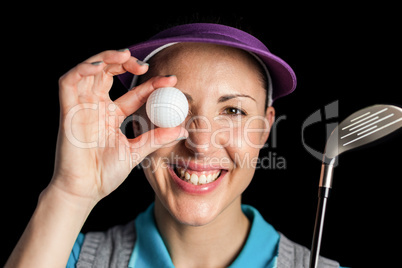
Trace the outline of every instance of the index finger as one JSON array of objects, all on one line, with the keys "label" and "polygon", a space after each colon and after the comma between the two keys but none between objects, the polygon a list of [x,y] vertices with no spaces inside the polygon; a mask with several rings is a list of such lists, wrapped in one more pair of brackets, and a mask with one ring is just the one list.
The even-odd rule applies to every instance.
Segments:
[{"label": "index finger", "polygon": [[144,104],[151,93],[156,89],[162,87],[166,87],[175,86],[177,80],[176,76],[167,76],[163,77],[159,76],[158,77],[154,77],[150,79],[144,83],[136,87],[123,95],[113,102],[120,108],[120,110],[125,114],[123,115],[128,116],[136,111]]}]

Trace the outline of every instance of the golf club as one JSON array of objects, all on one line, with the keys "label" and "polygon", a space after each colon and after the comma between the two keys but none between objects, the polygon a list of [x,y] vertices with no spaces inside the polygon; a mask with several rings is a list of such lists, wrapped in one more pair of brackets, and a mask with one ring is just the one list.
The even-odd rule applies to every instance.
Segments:
[{"label": "golf club", "polygon": [[398,107],[390,105],[375,105],[359,110],[348,117],[337,126],[331,134],[327,141],[323,158],[318,195],[318,202],[310,259],[310,268],[318,268],[320,248],[327,202],[332,186],[333,170],[338,156],[343,153],[378,140],[388,135],[402,127],[402,109]]}]

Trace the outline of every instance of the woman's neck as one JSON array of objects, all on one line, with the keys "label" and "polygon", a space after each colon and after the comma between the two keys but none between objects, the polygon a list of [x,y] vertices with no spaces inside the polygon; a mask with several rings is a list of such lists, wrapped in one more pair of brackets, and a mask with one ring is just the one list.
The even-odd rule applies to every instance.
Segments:
[{"label": "woman's neck", "polygon": [[232,263],[240,252],[245,243],[249,233],[250,223],[248,219],[241,210],[241,198],[239,197],[233,202],[216,218],[211,222],[203,226],[190,226],[177,222],[160,202],[156,197],[155,206],[155,214],[156,224],[166,245],[173,262],[176,268],[187,267],[193,268],[198,267],[227,267]]}]

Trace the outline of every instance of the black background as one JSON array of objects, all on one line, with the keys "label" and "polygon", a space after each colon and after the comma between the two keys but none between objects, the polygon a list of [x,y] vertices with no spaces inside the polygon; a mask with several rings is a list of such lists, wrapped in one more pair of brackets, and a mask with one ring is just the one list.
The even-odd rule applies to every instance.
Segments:
[{"label": "black background", "polygon": [[[184,17],[204,16],[222,17],[222,22],[238,20],[264,42],[272,52],[286,61],[295,70],[299,85],[294,93],[273,103],[278,117],[287,116],[277,125],[277,146],[262,150],[262,156],[272,153],[286,160],[286,169],[257,169],[255,178],[243,196],[243,202],[255,206],[269,223],[292,240],[310,247],[315,215],[318,183],[321,163],[307,152],[302,143],[302,124],[312,113],[335,101],[339,102],[339,117],[317,123],[304,129],[305,141],[312,148],[322,151],[325,145],[326,125],[340,121],[355,111],[373,104],[394,104],[402,107],[400,78],[401,46],[400,29],[401,21],[397,6],[376,3],[357,5],[334,3],[314,5],[288,3],[256,5],[248,1],[230,5],[214,5],[204,2],[187,4],[169,3],[146,3],[98,2],[84,9],[82,5],[70,2],[47,5],[30,4],[4,9],[3,33],[2,80],[2,141],[3,149],[1,185],[1,221],[2,231],[0,264],[4,262],[21,235],[36,205],[38,196],[52,177],[59,116],[57,79],[75,65],[102,50],[123,48],[152,36],[161,28]],[[342,155],[335,171],[333,190],[327,213],[321,254],[339,261],[343,266],[362,267],[396,267],[391,264],[399,257],[401,233],[400,170],[402,137],[400,131],[393,139],[376,146]],[[83,228],[83,232],[106,229],[111,226],[131,220],[153,200],[153,192],[140,170],[135,169],[123,185],[96,206]],[[117,80],[110,96],[114,99],[126,91]]]}]

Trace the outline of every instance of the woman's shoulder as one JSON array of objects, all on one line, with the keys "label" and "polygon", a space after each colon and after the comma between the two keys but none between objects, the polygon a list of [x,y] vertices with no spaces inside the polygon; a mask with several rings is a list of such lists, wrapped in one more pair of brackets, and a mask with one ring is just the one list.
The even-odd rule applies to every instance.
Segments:
[{"label": "woman's shoulder", "polygon": [[[308,248],[290,240],[286,236],[281,233],[279,233],[280,236],[278,248],[278,252],[277,267],[309,267],[310,257],[310,251]],[[323,268],[338,268],[340,267],[339,263],[333,260],[320,256],[319,259],[319,263],[318,267]]]},{"label": "woman's shoulder", "polygon": [[85,238],[82,245],[78,260],[80,267],[126,267],[132,253],[136,239],[136,231],[134,221],[132,221],[124,225],[116,225],[103,232],[90,232],[85,234]]}]

